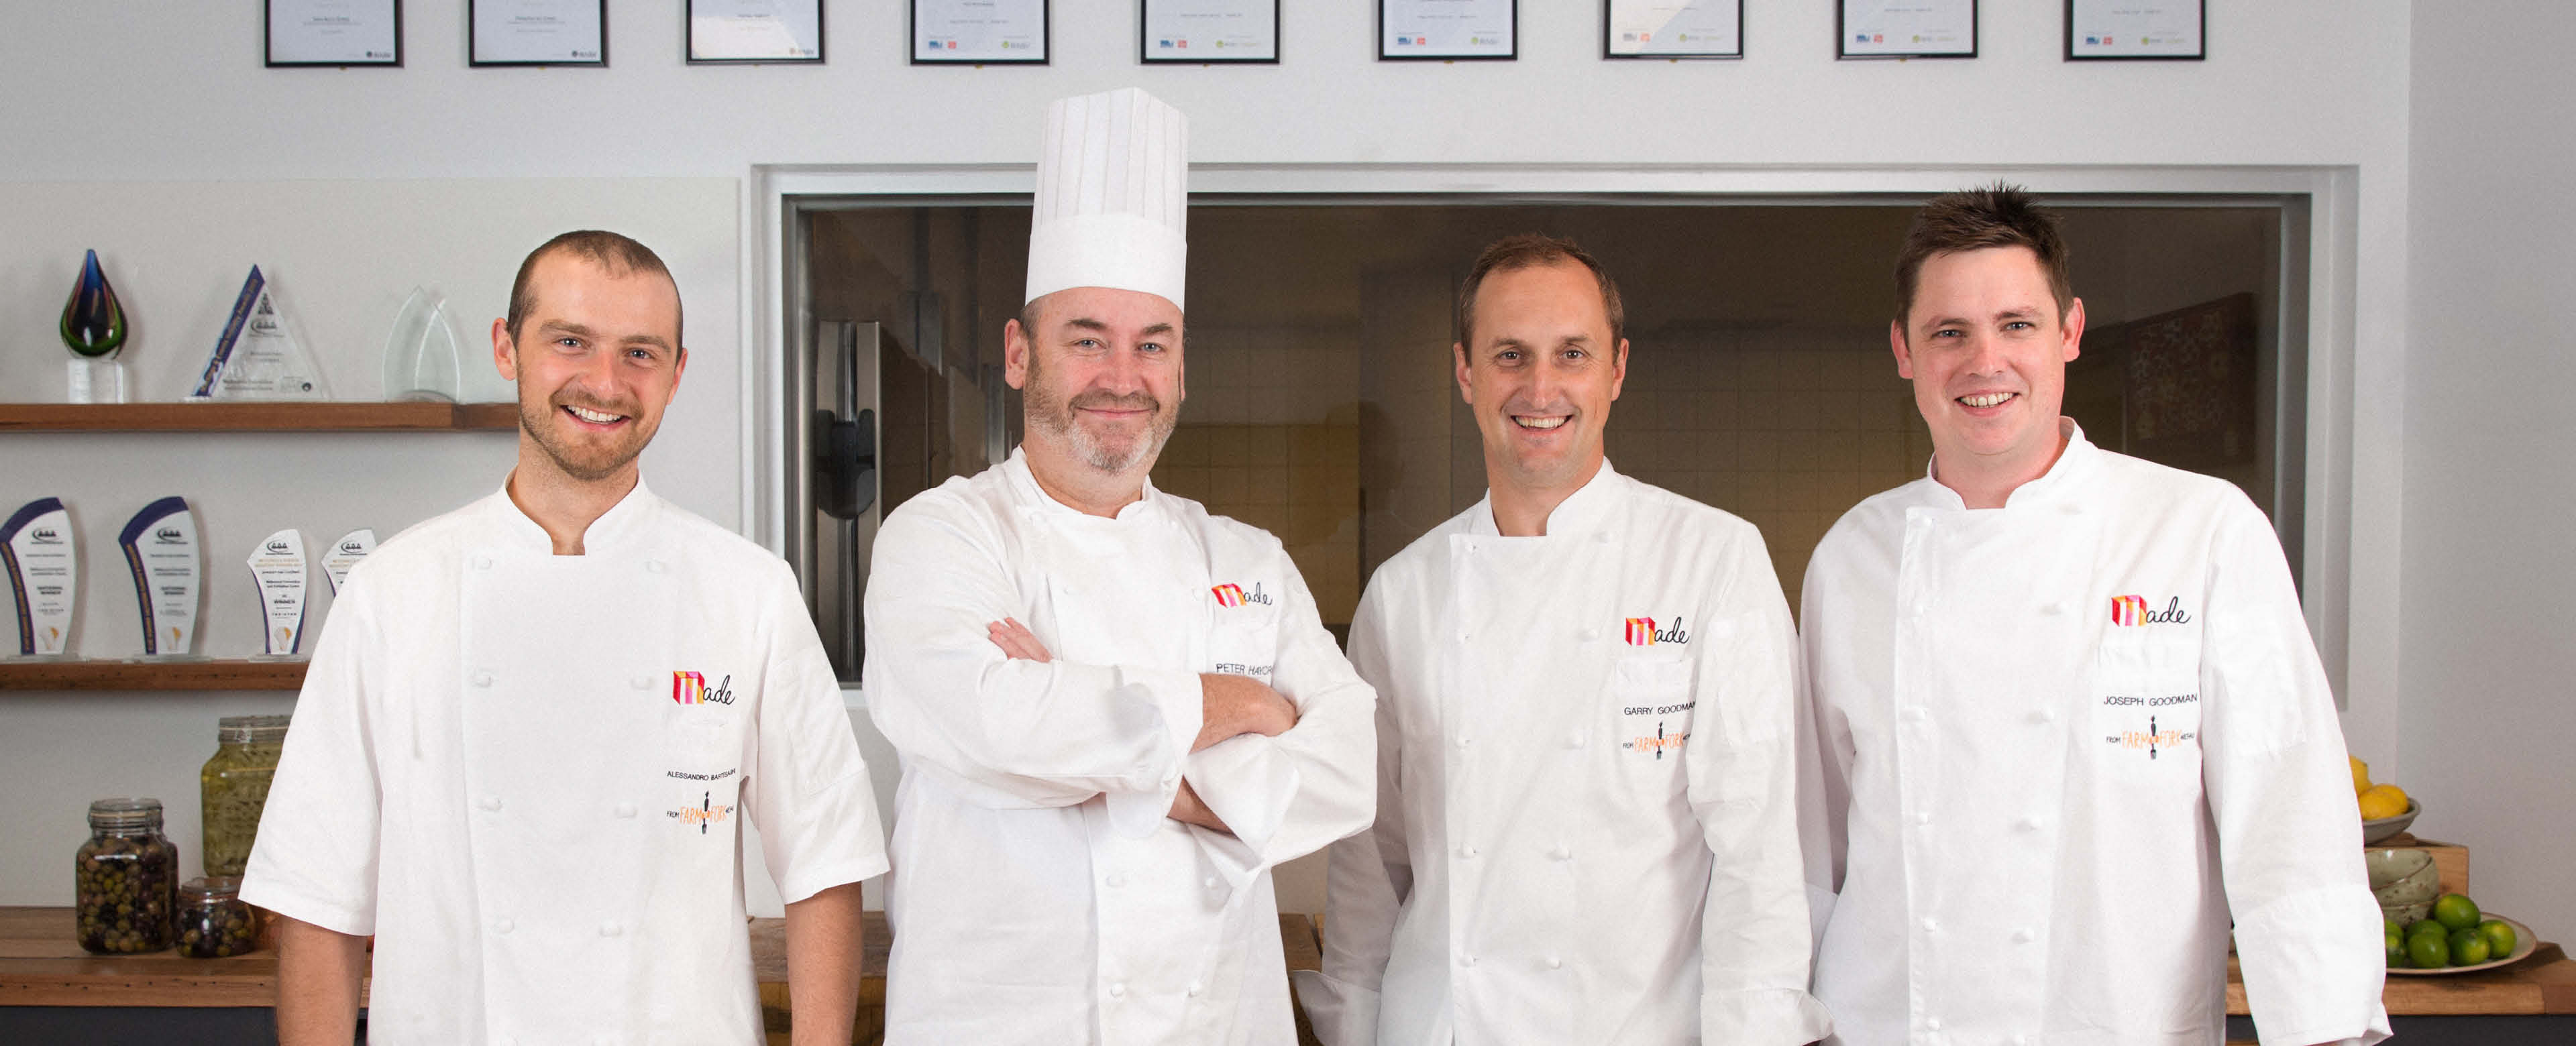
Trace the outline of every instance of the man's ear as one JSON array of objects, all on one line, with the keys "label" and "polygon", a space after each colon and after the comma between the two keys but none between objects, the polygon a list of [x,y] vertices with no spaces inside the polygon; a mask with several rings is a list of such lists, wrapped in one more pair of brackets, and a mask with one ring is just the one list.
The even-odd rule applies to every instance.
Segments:
[{"label": "man's ear", "polygon": [[2080,354],[2080,341],[2086,322],[2083,304],[2080,298],[2071,299],[2070,305],[2062,325],[2064,329],[2063,360],[2069,362],[2074,361]]},{"label": "man's ear", "polygon": [[1463,402],[1473,405],[1474,401],[1472,391],[1472,374],[1463,343],[1453,342],[1453,360],[1455,377]]},{"label": "man's ear", "polygon": [[1613,380],[1610,396],[1611,400],[1616,401],[1622,391],[1631,344],[1627,339],[1622,338],[1615,349]]},{"label": "man's ear", "polygon": [[1011,389],[1025,389],[1028,381],[1033,346],[1030,333],[1022,327],[1018,318],[1007,320],[1004,331],[1005,345],[1005,382]]},{"label": "man's ear", "polygon": [[1889,329],[1890,346],[1896,361],[1898,372],[1901,378],[1910,380],[1914,377],[1911,366],[1910,347],[1901,321],[1891,321]]},{"label": "man's ear", "polygon": [[492,330],[492,346],[494,365],[503,379],[516,382],[518,378],[515,357],[515,345],[506,319],[494,319]]}]

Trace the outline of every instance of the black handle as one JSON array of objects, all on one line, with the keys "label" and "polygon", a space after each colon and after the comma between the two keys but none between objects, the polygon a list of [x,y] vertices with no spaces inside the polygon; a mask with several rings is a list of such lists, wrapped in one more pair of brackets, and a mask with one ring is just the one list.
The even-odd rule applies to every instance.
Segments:
[{"label": "black handle", "polygon": [[817,411],[814,418],[818,431],[816,471],[822,483],[818,509],[839,519],[855,519],[876,501],[877,448],[873,410],[862,409],[855,420],[842,420],[829,411]]}]

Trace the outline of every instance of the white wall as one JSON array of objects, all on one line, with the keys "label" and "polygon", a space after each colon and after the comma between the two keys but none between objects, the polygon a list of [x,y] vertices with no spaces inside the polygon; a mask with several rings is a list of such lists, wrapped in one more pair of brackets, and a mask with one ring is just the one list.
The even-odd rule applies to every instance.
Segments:
[{"label": "white wall", "polygon": [[2533,924],[2551,940],[2576,932],[2576,897],[2567,890],[2566,872],[2576,861],[2576,783],[2568,753],[2576,722],[2569,681],[2567,596],[2576,586],[2565,521],[2576,516],[2576,471],[2566,451],[2576,444],[2571,339],[2576,317],[2576,141],[2563,130],[2576,115],[2557,42],[2576,34],[2576,8],[2492,0],[2460,0],[2420,8],[2414,23],[2413,150],[2409,222],[2412,259],[2406,450],[2403,691],[2398,781],[2425,804],[2419,833],[2471,846],[2476,899]]},{"label": "white wall", "polygon": [[[388,211],[419,204],[410,180],[444,179],[487,207],[515,197],[534,228],[577,224],[585,194],[637,202],[657,177],[743,179],[756,165],[1030,163],[1047,98],[1134,83],[1154,90],[1192,115],[1194,160],[1205,163],[1571,162],[1633,164],[1956,167],[1962,184],[1990,166],[2273,165],[2341,167],[2357,176],[2356,208],[2319,219],[2349,224],[2356,247],[2351,492],[2355,607],[2394,607],[2407,211],[2408,6],[2396,0],[2296,0],[2214,5],[2210,60],[2199,63],[2061,63],[2059,0],[1985,0],[1979,60],[1836,63],[1831,2],[1748,2],[1745,61],[1603,63],[1596,3],[1524,3],[1521,62],[1374,63],[1372,3],[1285,4],[1282,66],[1139,68],[1131,0],[1057,0],[1054,66],[1043,68],[914,68],[903,64],[903,3],[829,2],[831,63],[821,68],[682,66],[677,4],[615,2],[610,70],[467,69],[461,4],[405,4],[408,67],[400,70],[264,70],[252,7],[101,0],[85,4],[10,4],[0,65],[0,268],[0,307],[10,355],[54,356],[50,332],[76,247],[91,244],[164,272],[164,244],[207,260],[155,294],[177,303],[226,300],[250,254],[205,202],[228,191],[273,200],[276,227],[301,242],[333,243],[334,290],[308,261],[281,275],[310,312],[347,309],[352,347],[371,346],[427,249],[450,259],[429,276],[458,288],[506,276],[528,238],[441,233],[431,215],[363,244],[334,224],[342,206],[298,214],[305,179],[335,179],[323,196]],[[59,762],[13,762],[36,737],[111,750],[116,729],[154,732],[153,761],[175,761],[229,697],[0,698],[0,762],[22,807],[75,827],[79,804],[110,785],[99,774],[62,776]],[[2396,614],[2377,610],[2353,629],[2349,731],[2359,748],[2394,746]],[[707,410],[692,441],[666,430],[648,467],[667,494],[672,474],[739,483],[741,416],[692,371],[688,410]],[[31,830],[0,841],[0,903],[63,903],[70,887],[57,866],[73,841]],[[709,255],[687,276],[693,342],[745,327],[746,269]],[[744,212],[733,193],[611,214],[638,230],[659,219],[686,225],[663,248],[712,252]],[[135,487],[217,489],[185,468],[117,458]],[[136,327],[184,356],[202,304]],[[0,463],[0,490],[15,490],[27,447],[14,441]],[[60,209],[72,197],[113,204],[100,224]],[[198,465],[232,483],[251,465]],[[539,184],[488,179],[575,179],[549,195]],[[689,496],[682,500],[730,523],[735,514]],[[33,183],[92,185],[95,195]]]}]

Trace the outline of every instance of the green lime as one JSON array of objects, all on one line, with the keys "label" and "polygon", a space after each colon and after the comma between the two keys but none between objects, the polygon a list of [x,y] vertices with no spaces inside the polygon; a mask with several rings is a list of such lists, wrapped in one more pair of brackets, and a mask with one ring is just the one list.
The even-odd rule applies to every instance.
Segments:
[{"label": "green lime", "polygon": [[2416,937],[2428,934],[2433,936],[2446,938],[2450,930],[2442,924],[2432,919],[2423,919],[2407,925],[2405,935],[2410,941]]},{"label": "green lime", "polygon": [[2428,934],[2412,934],[2407,943],[2408,957],[2414,967],[2421,969],[2438,969],[2449,965],[2449,950],[2447,941],[2444,937]]},{"label": "green lime", "polygon": [[2490,957],[2490,947],[2485,937],[2475,927],[2454,932],[2448,940],[2451,964],[2461,966],[2475,965],[2486,962]]},{"label": "green lime", "polygon": [[2499,920],[2487,919],[2478,925],[2477,930],[2488,942],[2491,958],[2503,958],[2513,954],[2519,942],[2517,935],[2511,926]]},{"label": "green lime", "polygon": [[2391,931],[2385,935],[2386,966],[2393,968],[2401,968],[2406,966],[2409,962],[2405,940],[2399,932]]},{"label": "green lime", "polygon": [[2481,913],[2474,901],[2462,894],[2451,893],[2440,896],[2435,903],[2432,911],[2433,919],[2452,931],[2469,929],[2478,925],[2481,919]]}]

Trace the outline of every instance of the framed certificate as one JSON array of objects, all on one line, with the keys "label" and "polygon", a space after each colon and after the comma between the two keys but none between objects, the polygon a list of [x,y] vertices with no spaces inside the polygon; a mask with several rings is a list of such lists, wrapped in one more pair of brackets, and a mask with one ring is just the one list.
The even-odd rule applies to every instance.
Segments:
[{"label": "framed certificate", "polygon": [[910,59],[913,64],[1049,64],[1051,27],[1050,0],[910,0]]},{"label": "framed certificate", "polygon": [[470,66],[607,66],[607,0],[468,0]]},{"label": "framed certificate", "polygon": [[2069,61],[2096,60],[2205,60],[2204,36],[2206,0],[2067,0],[2065,22],[2065,59]]},{"label": "framed certificate", "polygon": [[1838,58],[1974,58],[1977,54],[1977,0],[1838,0],[1837,24]]},{"label": "framed certificate", "polygon": [[825,62],[822,0],[686,0],[685,59],[690,64],[821,63]]},{"label": "framed certificate", "polygon": [[1140,0],[1139,60],[1148,63],[1279,63],[1280,0]]},{"label": "framed certificate", "polygon": [[1378,0],[1378,58],[1382,61],[1407,60],[1516,60],[1517,0]]},{"label": "framed certificate", "polygon": [[1604,0],[1604,59],[1661,58],[1741,59],[1743,0]]},{"label": "framed certificate", "polygon": [[400,0],[264,0],[265,32],[265,65],[272,68],[307,66],[375,66],[398,67],[402,65]]}]

